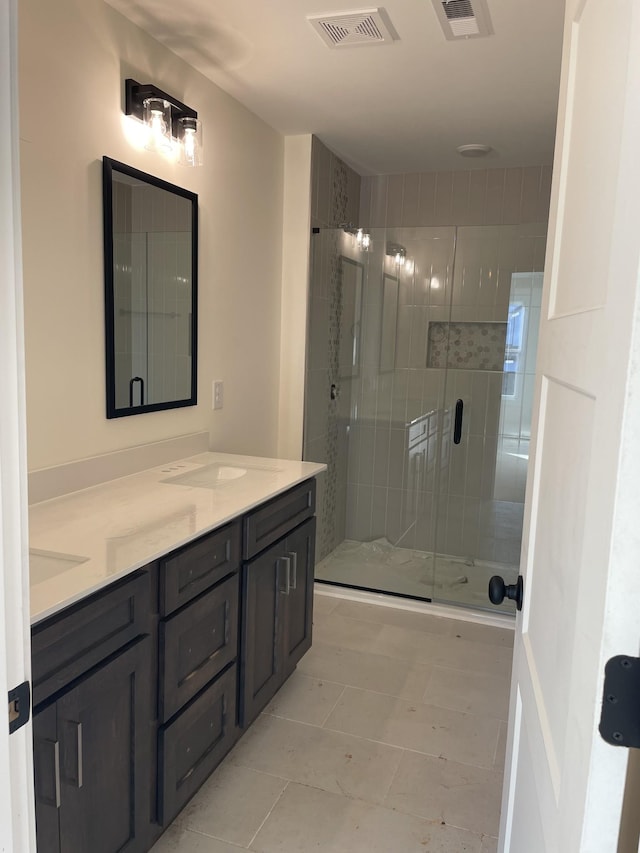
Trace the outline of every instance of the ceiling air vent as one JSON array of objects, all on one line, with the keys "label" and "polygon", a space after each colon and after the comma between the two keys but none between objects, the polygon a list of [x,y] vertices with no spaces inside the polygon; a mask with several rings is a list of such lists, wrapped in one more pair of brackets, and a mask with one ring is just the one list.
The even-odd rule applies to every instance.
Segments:
[{"label": "ceiling air vent", "polygon": [[448,40],[462,39],[486,36],[493,34],[489,13],[485,0],[433,0],[434,6],[445,35]]},{"label": "ceiling air vent", "polygon": [[317,16],[308,16],[307,19],[329,47],[334,48],[352,47],[365,45],[391,43],[398,37],[389,20],[384,9],[378,8],[357,11]]}]

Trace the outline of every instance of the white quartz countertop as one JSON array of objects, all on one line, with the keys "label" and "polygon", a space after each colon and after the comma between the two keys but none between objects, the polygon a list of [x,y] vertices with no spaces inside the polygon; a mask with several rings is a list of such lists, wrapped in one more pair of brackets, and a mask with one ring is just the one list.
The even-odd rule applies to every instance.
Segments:
[{"label": "white quartz countertop", "polygon": [[258,505],[325,470],[323,464],[218,453],[203,453],[30,506],[30,564],[31,620],[33,624],[63,609],[163,555],[245,513]]}]

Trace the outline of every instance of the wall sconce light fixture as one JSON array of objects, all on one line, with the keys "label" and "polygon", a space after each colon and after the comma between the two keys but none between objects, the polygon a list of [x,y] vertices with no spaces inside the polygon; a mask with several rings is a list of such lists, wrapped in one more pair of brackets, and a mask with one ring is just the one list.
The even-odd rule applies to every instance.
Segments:
[{"label": "wall sconce light fixture", "polygon": [[386,255],[394,258],[395,263],[402,267],[405,264],[406,256],[406,248],[400,244],[389,242],[386,247]]},{"label": "wall sconce light fixture", "polygon": [[188,166],[197,166],[202,164],[202,127],[196,111],[152,84],[141,84],[129,77],[125,82],[125,113],[143,121],[148,130],[148,134],[146,147],[151,150],[169,154],[177,143],[179,149],[179,163]]}]

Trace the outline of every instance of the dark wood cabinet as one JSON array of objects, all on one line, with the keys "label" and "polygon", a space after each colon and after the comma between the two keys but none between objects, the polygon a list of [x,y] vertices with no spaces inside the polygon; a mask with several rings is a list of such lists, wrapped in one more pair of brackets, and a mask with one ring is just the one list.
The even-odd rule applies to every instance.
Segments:
[{"label": "dark wood cabinet", "polygon": [[310,518],[288,535],[243,566],[243,601],[241,677],[242,690],[241,709],[241,724],[244,728],[251,723],[294,669],[297,663],[311,644],[315,529],[315,518]]},{"label": "dark wood cabinet", "polygon": [[316,521],[314,517],[303,524],[287,537],[286,546],[289,562],[289,589],[284,597],[282,650],[284,676],[285,680],[293,671],[304,654],[311,647],[312,635],[314,566]]},{"label": "dark wood cabinet", "polygon": [[245,516],[200,537],[32,628],[34,718],[33,722],[37,839],[38,853],[145,853],[229,751],[245,729],[284,682],[311,644],[315,529],[315,481],[308,480],[254,509]]},{"label": "dark wood cabinet", "polygon": [[151,716],[149,680],[150,672],[150,638],[145,636],[97,668],[62,694],[49,706],[34,715],[34,753],[38,850],[43,852],[91,853],[136,853],[147,849],[150,799],[148,770],[149,762],[149,741],[146,736]]}]

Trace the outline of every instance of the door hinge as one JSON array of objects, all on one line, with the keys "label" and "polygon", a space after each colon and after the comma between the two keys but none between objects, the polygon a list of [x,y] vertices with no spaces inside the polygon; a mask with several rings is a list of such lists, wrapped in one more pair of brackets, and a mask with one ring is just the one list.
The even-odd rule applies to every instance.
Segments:
[{"label": "door hinge", "polygon": [[610,658],[605,667],[605,674],[602,707],[599,731],[604,740],[612,745],[634,748],[640,748],[640,658],[622,655]]},{"label": "door hinge", "polygon": [[25,681],[17,687],[9,691],[8,698],[9,732],[11,734],[27,723],[30,717],[30,683]]}]

